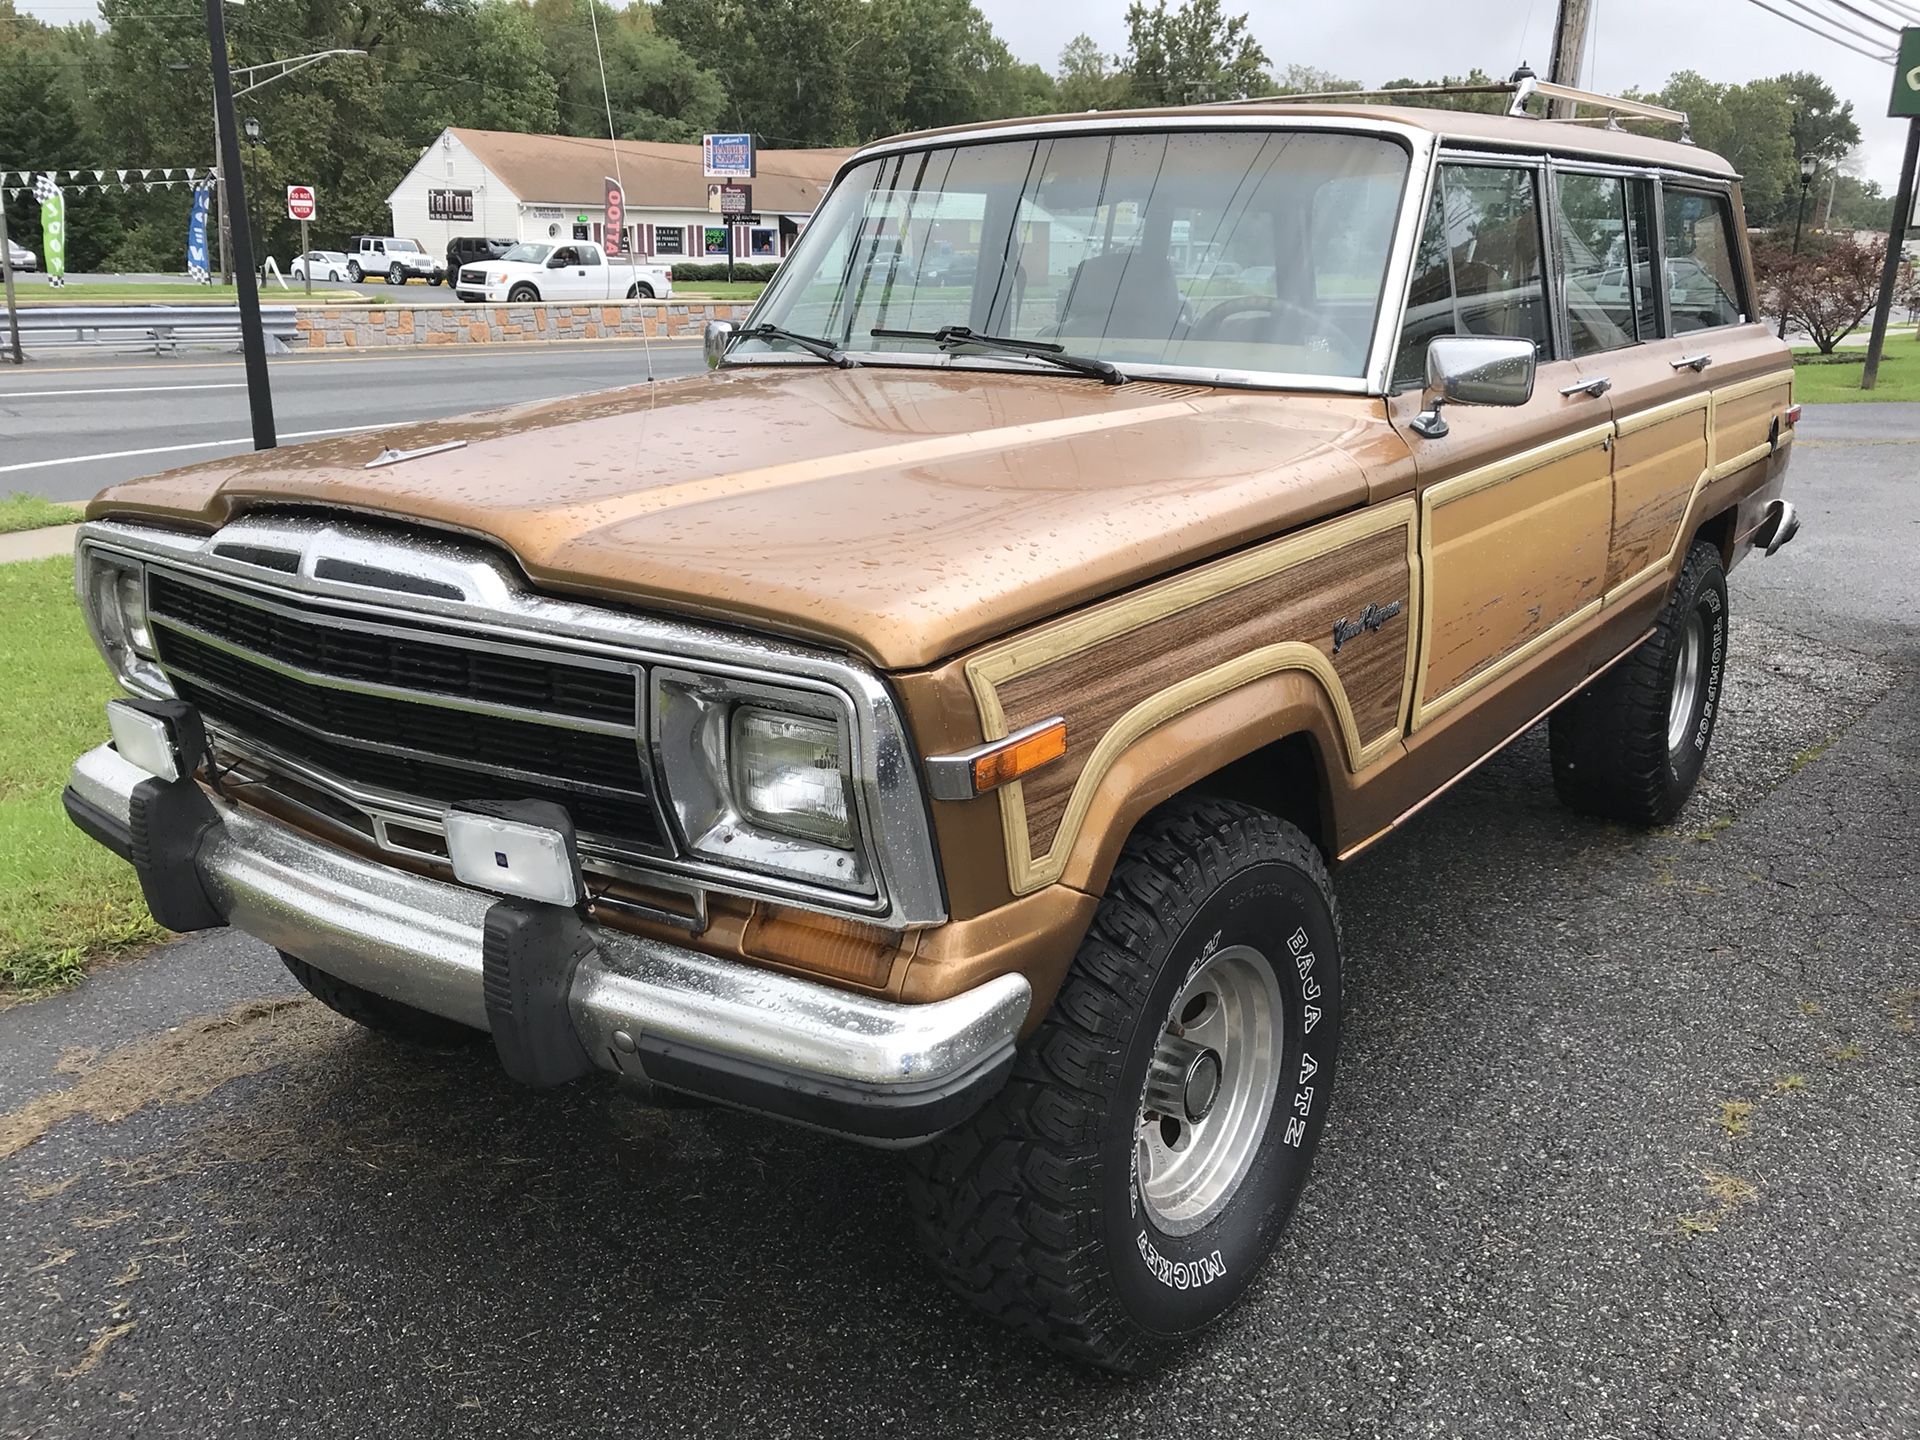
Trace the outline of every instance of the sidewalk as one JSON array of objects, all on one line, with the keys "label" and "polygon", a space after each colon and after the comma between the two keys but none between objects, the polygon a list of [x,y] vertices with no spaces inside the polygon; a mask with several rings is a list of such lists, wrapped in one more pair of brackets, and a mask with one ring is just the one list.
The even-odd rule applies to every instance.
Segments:
[{"label": "sidewalk", "polygon": [[39,559],[71,554],[79,525],[54,526],[0,535],[0,563]]}]

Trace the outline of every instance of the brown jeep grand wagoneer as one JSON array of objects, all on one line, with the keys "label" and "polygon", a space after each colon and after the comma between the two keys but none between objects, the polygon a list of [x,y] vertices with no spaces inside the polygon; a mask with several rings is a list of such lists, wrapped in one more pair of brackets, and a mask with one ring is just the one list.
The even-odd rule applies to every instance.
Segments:
[{"label": "brown jeep grand wagoneer", "polygon": [[745,327],[711,333],[708,375],[204,464],[103,493],[79,539],[79,593],[105,658],[132,698],[110,706],[112,741],[79,759],[65,800],[75,823],[134,862],[155,917],[176,931],[231,924],[267,941],[320,1000],[373,1029],[435,1043],[487,1033],[511,1074],[550,1085],[594,1070],[903,1148],[918,1229],[950,1283],[1009,1324],[1114,1369],[1146,1369],[1243,1293],[1298,1197],[1328,1110],[1341,1018],[1341,935],[1328,870],[1384,837],[1508,740],[1549,714],[1556,786],[1580,810],[1648,826],[1672,818],[1700,773],[1721,689],[1730,565],[1794,533],[1780,486],[1796,418],[1786,351],[1757,320],[1738,184],[1724,162],[1687,144],[1525,118],[1383,108],[1253,105],[1026,120],[885,141],[854,155]]}]

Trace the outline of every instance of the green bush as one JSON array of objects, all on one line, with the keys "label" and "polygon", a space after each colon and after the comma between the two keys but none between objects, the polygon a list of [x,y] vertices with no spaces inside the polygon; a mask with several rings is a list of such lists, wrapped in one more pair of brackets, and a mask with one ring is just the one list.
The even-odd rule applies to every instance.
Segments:
[{"label": "green bush", "polygon": [[[676,263],[671,268],[672,279],[677,283],[725,281],[728,277],[726,263]],[[733,280],[765,282],[772,279],[779,266],[771,263],[736,261],[733,267]]]}]

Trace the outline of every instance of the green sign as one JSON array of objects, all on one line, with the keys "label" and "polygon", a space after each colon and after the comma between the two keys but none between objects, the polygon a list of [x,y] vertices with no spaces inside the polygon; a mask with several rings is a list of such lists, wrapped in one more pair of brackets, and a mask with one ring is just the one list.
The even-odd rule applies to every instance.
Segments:
[{"label": "green sign", "polygon": [[1889,112],[1891,116],[1920,117],[1920,27],[1910,27],[1903,30],[1895,70],[1895,79]]}]

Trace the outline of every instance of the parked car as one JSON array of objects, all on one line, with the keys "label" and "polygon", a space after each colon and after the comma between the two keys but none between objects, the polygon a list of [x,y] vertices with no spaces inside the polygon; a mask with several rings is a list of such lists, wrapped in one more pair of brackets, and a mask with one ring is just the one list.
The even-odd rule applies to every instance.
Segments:
[{"label": "parked car", "polygon": [[445,270],[414,240],[388,236],[355,236],[348,257],[348,278],[356,284],[369,275],[382,275],[389,285],[403,285],[417,277],[436,285],[445,275]]},{"label": "parked car", "polygon": [[[458,292],[457,282],[462,267],[500,257],[516,243],[512,239],[467,236],[452,238],[446,247],[446,282]],[[460,296],[464,301],[478,297],[470,294]]]},{"label": "parked car", "polygon": [[38,270],[38,256],[34,251],[18,244],[9,237],[8,244],[8,256],[10,265],[15,271],[29,272]]},{"label": "parked car", "polygon": [[[1787,544],[1799,523],[1783,489],[1799,416],[1790,355],[1755,315],[1738,175],[1717,154],[1637,133],[1486,114],[1251,104],[1010,121],[889,139],[853,155],[744,329],[709,328],[709,378],[619,389],[186,468],[104,491],[78,537],[78,587],[92,632],[124,692],[65,792],[74,823],[133,864],[156,920],[180,933],[230,924],[266,940],[311,994],[372,1031],[429,1044],[485,1034],[508,1075],[545,1087],[598,1071],[906,1151],[904,1207],[950,1287],[1037,1340],[1114,1370],[1148,1371],[1247,1292],[1300,1196],[1330,1111],[1345,988],[1397,968],[1383,959],[1347,977],[1332,875],[1545,716],[1554,788],[1575,809],[1644,828],[1673,821],[1707,763],[1728,660],[1728,568]],[[1568,323],[1561,236],[1626,222],[1647,279],[1699,270],[1682,309],[1639,281],[1610,349]],[[925,215],[981,232],[970,286],[870,288],[863,238]],[[543,298],[572,277],[607,295],[643,283],[579,242],[520,247],[459,277],[491,298]],[[1273,294],[1183,294],[1173,257],[1175,219],[1275,268]],[[1074,237],[1062,306],[1017,306],[1020,274],[1048,275],[1048,224]],[[1500,1105],[1409,1093],[1434,1123],[1502,1124]],[[1341,1284],[1342,1258],[1301,1250],[1276,1283]],[[1137,216],[1118,239],[1088,216]]]},{"label": "parked car", "polygon": [[671,267],[607,259],[599,245],[581,240],[551,244],[535,242],[517,244],[495,259],[460,269],[454,286],[461,299],[519,303],[589,299],[666,299],[673,295]]},{"label": "parked car", "polygon": [[314,280],[341,281],[349,277],[349,258],[344,252],[313,250],[295,257],[288,268],[290,278],[305,279],[310,274]]}]

